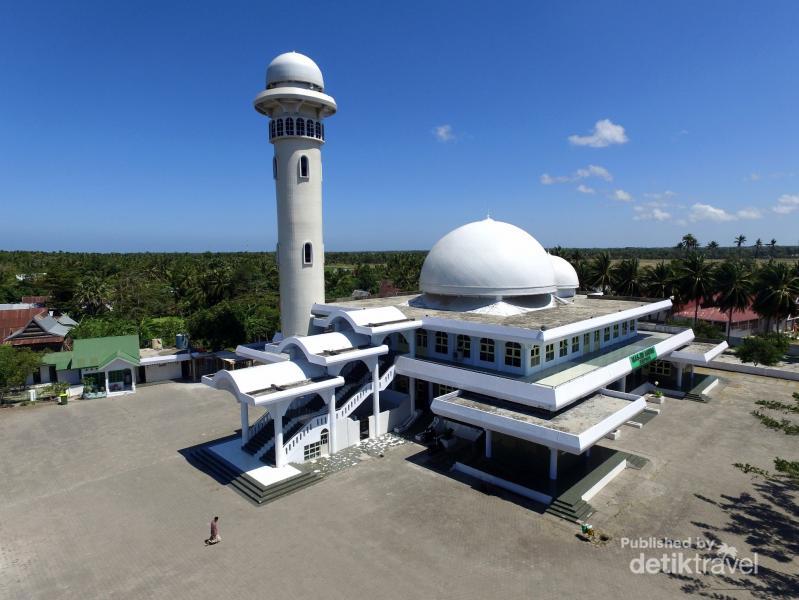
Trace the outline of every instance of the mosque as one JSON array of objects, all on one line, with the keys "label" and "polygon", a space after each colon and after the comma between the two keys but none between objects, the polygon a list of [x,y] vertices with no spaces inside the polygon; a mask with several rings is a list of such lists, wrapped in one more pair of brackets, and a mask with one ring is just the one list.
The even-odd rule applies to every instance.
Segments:
[{"label": "mosque", "polygon": [[[204,384],[230,392],[240,405],[241,438],[220,453],[233,463],[242,455],[280,474],[295,465],[341,450],[392,431],[425,430],[418,440],[434,440],[446,449],[468,448],[479,453],[478,467],[457,463],[462,472],[545,503],[553,499],[544,488],[524,487],[500,477],[491,468],[492,461],[538,473],[544,480],[557,481],[561,473],[589,457],[598,441],[619,436],[619,428],[650,409],[645,393],[656,378],[681,386],[684,373],[691,378],[693,366],[707,364],[727,346],[696,343],[692,329],[657,326],[650,318],[671,308],[671,300],[611,298],[594,293],[580,294],[577,274],[568,262],[547,252],[533,236],[514,225],[489,218],[463,225],[441,237],[424,260],[418,293],[405,296],[331,302],[325,301],[322,205],[322,148],[325,142],[324,120],[337,112],[336,101],[326,92],[322,73],[311,59],[294,51],[276,56],[267,69],[266,88],[254,99],[255,110],[269,118],[268,131],[274,150],[272,173],[276,185],[281,331],[272,342],[239,346],[236,353],[259,364],[203,377]],[[598,483],[592,494],[624,468],[623,462]]]}]

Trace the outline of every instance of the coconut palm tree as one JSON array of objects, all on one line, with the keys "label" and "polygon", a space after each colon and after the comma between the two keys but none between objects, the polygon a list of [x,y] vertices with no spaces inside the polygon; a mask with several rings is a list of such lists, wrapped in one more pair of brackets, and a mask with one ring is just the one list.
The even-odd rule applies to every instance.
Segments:
[{"label": "coconut palm tree", "polygon": [[708,250],[711,257],[715,257],[716,252],[719,247],[719,246],[718,242],[714,241],[710,241],[707,245]]},{"label": "coconut palm tree", "polygon": [[680,290],[683,299],[695,301],[694,324],[696,324],[700,302],[711,297],[714,290],[713,279],[714,270],[712,264],[707,262],[703,256],[696,252],[691,252],[683,259],[678,262],[676,273],[677,284]]},{"label": "coconut palm tree", "polygon": [[739,255],[740,255],[742,246],[746,241],[747,239],[745,235],[741,234],[735,238],[734,242],[735,244],[739,250]]},{"label": "coconut palm tree", "polygon": [[799,309],[797,305],[797,297],[799,297],[799,274],[796,269],[792,269],[785,263],[771,261],[759,270],[756,283],[757,291],[752,306],[756,313],[767,320],[766,330],[770,330],[772,321],[776,320],[778,324],[777,328],[779,332],[779,322],[792,314],[796,314]]},{"label": "coconut palm tree", "polygon": [[727,331],[727,340],[729,343],[733,315],[734,311],[743,312],[748,308],[752,300],[753,286],[753,276],[751,270],[742,262],[738,260],[727,260],[716,269],[715,276],[715,286],[719,293],[717,299],[720,310],[728,314]]},{"label": "coconut palm tree", "polygon": [[777,240],[773,238],[772,238],[768,245],[770,249],[769,254],[771,258],[773,258],[775,249],[777,244]]},{"label": "coconut palm tree", "polygon": [[93,275],[82,278],[76,287],[73,299],[74,304],[82,309],[86,314],[95,315],[108,309],[109,307],[112,290],[106,281],[101,277]]},{"label": "coconut palm tree", "polygon": [[678,243],[678,247],[683,249],[687,251],[691,251],[695,250],[699,247],[699,243],[696,237],[692,233],[688,233],[683,235],[680,242]]},{"label": "coconut palm tree", "polygon": [[755,259],[759,258],[759,254],[763,246],[763,242],[759,237],[754,244],[755,252]]},{"label": "coconut palm tree", "polygon": [[589,268],[589,276],[588,281],[589,285],[599,288],[603,293],[607,293],[612,284],[612,261],[607,251],[602,251],[595,256],[590,263]]},{"label": "coconut palm tree", "polygon": [[653,266],[645,267],[642,272],[641,281],[644,292],[646,296],[656,298],[667,298],[671,296],[673,292],[674,274],[671,266],[662,260]]},{"label": "coconut palm tree", "polygon": [[632,258],[623,260],[611,268],[611,272],[613,288],[617,294],[624,296],[640,296],[641,290],[641,275],[638,258]]}]

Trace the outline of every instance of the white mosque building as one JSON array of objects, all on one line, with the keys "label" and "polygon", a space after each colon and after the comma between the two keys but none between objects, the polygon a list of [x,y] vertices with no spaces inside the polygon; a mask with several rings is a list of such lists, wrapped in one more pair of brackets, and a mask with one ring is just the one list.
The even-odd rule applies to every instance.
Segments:
[{"label": "white mosque building", "polygon": [[[281,322],[282,332],[273,343],[238,347],[237,353],[260,364],[202,378],[206,385],[232,393],[241,408],[241,435],[234,450],[277,471],[391,432],[433,422],[429,431],[447,448],[479,446],[483,466],[496,456],[557,481],[561,465],[569,466],[648,408],[644,391],[653,372],[681,381],[683,370],[709,362],[726,347],[695,343],[692,330],[657,327],[645,320],[671,307],[671,300],[622,299],[580,294],[578,276],[567,260],[548,254],[534,237],[514,225],[488,218],[461,226],[438,240],[425,260],[420,279],[420,293],[398,297],[325,302],[321,150],[325,141],[324,119],[336,113],[336,101],[326,93],[322,73],[312,59],[292,51],[275,58],[267,69],[266,89],[255,98],[255,109],[269,118],[269,138],[274,147],[273,169],[277,200]],[[553,499],[545,490],[522,487],[487,470],[457,463],[463,472],[546,503]],[[594,487],[593,493],[622,468],[622,464]]]}]

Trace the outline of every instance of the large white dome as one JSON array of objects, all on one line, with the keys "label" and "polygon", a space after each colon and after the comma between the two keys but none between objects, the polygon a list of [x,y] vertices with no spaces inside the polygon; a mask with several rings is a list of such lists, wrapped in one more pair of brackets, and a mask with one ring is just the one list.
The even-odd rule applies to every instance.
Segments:
[{"label": "large white dome", "polygon": [[556,286],[559,290],[566,289],[579,289],[579,281],[577,273],[573,266],[564,258],[554,255],[549,255],[555,275]]},{"label": "large white dome", "polygon": [[488,218],[482,221],[469,223],[450,232],[435,244],[426,258],[421,271],[420,286],[423,293],[450,296],[528,296],[555,292],[557,288],[555,275],[550,257],[538,241],[525,231],[511,224]]},{"label": "large white dome", "polygon": [[306,83],[316,87],[323,92],[324,84],[322,72],[313,60],[302,54],[295,52],[288,52],[279,55],[268,65],[266,79],[266,87],[270,88],[278,84]]}]

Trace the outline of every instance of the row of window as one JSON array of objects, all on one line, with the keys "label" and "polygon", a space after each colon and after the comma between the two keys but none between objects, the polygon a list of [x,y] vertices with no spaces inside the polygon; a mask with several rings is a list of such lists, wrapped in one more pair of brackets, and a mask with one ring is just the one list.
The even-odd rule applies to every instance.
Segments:
[{"label": "row of window", "polygon": [[269,134],[270,140],[276,137],[291,136],[297,136],[310,137],[325,140],[323,122],[309,119],[287,117],[286,119],[281,118],[270,121],[269,130]]},{"label": "row of window", "polygon": [[[583,333],[582,340],[583,348],[586,353],[592,351],[591,342],[593,336],[593,351],[599,350],[601,337],[605,343],[635,330],[635,321],[631,320],[605,327],[602,331],[596,330],[592,333]],[[505,342],[504,365],[514,367],[522,367],[522,348],[520,344],[515,342]],[[580,335],[558,341],[558,357],[565,357],[570,353],[580,353],[581,343]],[[480,338],[479,356],[480,362],[495,363],[495,340],[488,338]],[[464,335],[456,335],[456,350],[458,358],[465,359],[471,358],[471,337]],[[443,354],[449,354],[449,335],[445,332],[435,332],[434,348],[436,353]],[[535,367],[541,365],[541,350],[540,346],[535,345],[531,347],[530,366]],[[427,331],[419,328],[416,332],[416,348],[427,348],[428,342]],[[545,362],[549,362],[555,359],[555,342],[545,345]]]},{"label": "row of window", "polygon": [[[301,155],[297,164],[298,174],[299,178],[307,180],[309,177],[310,168],[309,170],[309,158],[305,155]],[[278,160],[276,156],[273,159],[273,177],[276,181],[278,178]]]}]

